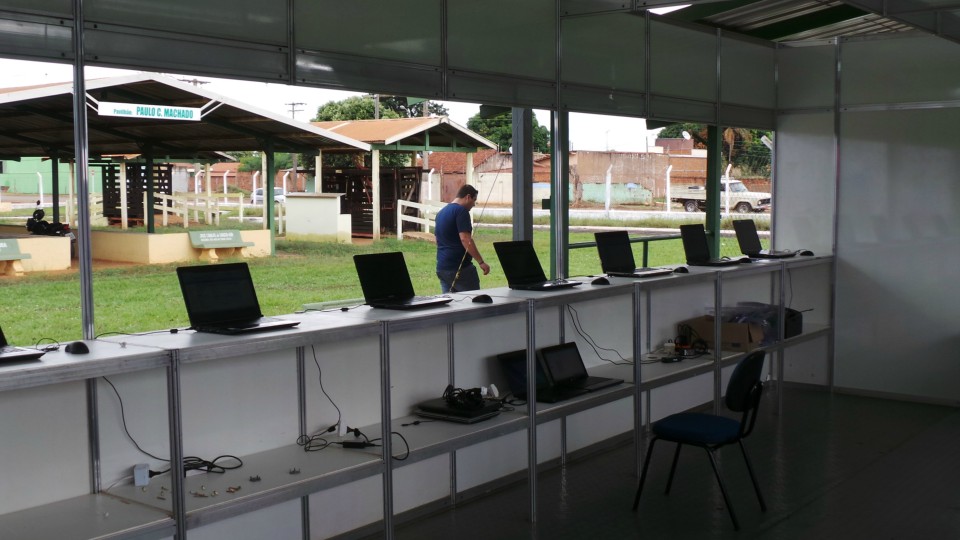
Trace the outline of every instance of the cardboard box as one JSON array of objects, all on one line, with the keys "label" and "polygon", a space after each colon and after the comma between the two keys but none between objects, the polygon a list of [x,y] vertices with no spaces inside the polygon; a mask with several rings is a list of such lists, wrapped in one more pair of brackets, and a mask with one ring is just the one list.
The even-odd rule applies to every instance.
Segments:
[{"label": "cardboard box", "polygon": [[[764,337],[762,326],[746,323],[721,322],[721,351],[749,351],[760,347]],[[682,325],[688,325],[699,337],[705,341],[711,350],[715,348],[714,337],[714,317],[709,314],[677,323],[678,328]],[[683,333],[678,330],[678,334]]]}]

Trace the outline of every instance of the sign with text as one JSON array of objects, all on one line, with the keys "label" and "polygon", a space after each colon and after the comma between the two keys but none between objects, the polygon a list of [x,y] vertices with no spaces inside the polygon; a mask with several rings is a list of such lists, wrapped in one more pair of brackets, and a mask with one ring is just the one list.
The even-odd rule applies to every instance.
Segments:
[{"label": "sign with text", "polygon": [[201,109],[193,107],[183,107],[127,103],[107,102],[100,101],[98,105],[98,114],[102,116],[112,116],[136,118],[145,118],[171,120],[196,121],[201,121]]}]

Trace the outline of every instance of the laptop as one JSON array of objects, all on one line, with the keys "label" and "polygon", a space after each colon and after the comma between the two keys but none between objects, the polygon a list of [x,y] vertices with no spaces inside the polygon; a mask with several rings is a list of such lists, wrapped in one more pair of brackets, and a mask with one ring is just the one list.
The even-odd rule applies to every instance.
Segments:
[{"label": "laptop", "polygon": [[703,224],[688,224],[686,225],[680,225],[680,231],[687,264],[691,266],[726,266],[739,264],[744,259],[716,258],[710,258],[709,246]]},{"label": "laptop", "polygon": [[733,224],[740,249],[743,254],[751,258],[770,259],[786,258],[795,256],[797,252],[786,250],[763,250],[754,220],[733,220]]},{"label": "laptop", "polygon": [[443,397],[420,402],[414,412],[418,416],[426,418],[470,424],[491,418],[499,414],[502,406],[501,401],[485,400],[482,406],[474,409],[451,407]]},{"label": "laptop", "polygon": [[1,329],[0,330],[0,363],[5,362],[11,362],[31,360],[37,359],[44,355],[45,351],[9,345]]},{"label": "laptop", "polygon": [[[506,378],[508,387],[511,394],[519,399],[525,400],[527,396],[527,379],[526,356],[528,352],[524,349],[497,354],[497,359]],[[552,389],[541,364],[538,360],[536,366],[537,391],[537,402],[554,403],[573,396],[562,396]]]},{"label": "laptop", "polygon": [[544,348],[539,351],[539,358],[549,381],[554,388],[561,392],[566,391],[581,391],[592,392],[623,383],[623,379],[592,376],[588,375],[575,341]]},{"label": "laptop", "polygon": [[266,317],[262,314],[247,263],[226,263],[197,266],[177,267],[177,274],[191,327],[200,332],[233,335],[274,330],[293,327],[299,324],[299,321]]},{"label": "laptop", "polygon": [[572,280],[547,280],[531,241],[508,241],[506,242],[497,242],[493,244],[504,273],[511,289],[522,290],[547,291],[578,286],[583,282]]},{"label": "laptop", "polygon": [[671,274],[674,270],[670,268],[636,268],[632,249],[627,231],[610,231],[608,232],[595,232],[595,238],[598,252],[603,272],[610,276],[640,278]]},{"label": "laptop", "polygon": [[366,303],[374,308],[397,309],[413,309],[441,305],[451,302],[452,298],[448,296],[415,296],[413,287],[402,252],[388,252],[354,256],[354,262]]}]

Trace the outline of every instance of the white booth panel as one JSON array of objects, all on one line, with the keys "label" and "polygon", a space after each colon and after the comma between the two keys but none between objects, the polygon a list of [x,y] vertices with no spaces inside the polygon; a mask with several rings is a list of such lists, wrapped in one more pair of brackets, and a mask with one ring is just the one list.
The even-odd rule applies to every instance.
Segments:
[{"label": "white booth panel", "polygon": [[359,527],[381,520],[383,516],[383,485],[381,476],[374,476],[347,484],[331,488],[309,495],[309,505],[311,538],[327,538],[350,531]]},{"label": "white booth panel", "polygon": [[206,0],[199,2],[192,0],[166,0],[160,3],[153,0],[99,0],[84,3],[85,23],[104,23],[162,31],[168,31],[197,36],[210,36],[262,43],[287,44],[288,19],[287,0]]},{"label": "white booth panel", "polygon": [[454,340],[454,353],[455,363],[454,376],[455,386],[463,388],[486,386],[493,381],[503,393],[507,391],[506,380],[496,358],[498,354],[519,350],[526,348],[526,316],[522,314],[513,315],[473,321],[465,324],[458,324],[455,329]]},{"label": "white booth panel", "polygon": [[576,342],[585,365],[588,369],[595,366],[620,363],[633,358],[633,298],[630,293],[619,296],[572,304],[565,311],[565,341]]},{"label": "white booth panel", "polygon": [[435,98],[440,96],[441,82],[441,70],[437,67],[353,56],[337,53],[329,53],[297,49],[295,62],[296,78],[299,84],[339,88],[350,91],[391,92],[401,95]]},{"label": "white booth panel", "polygon": [[829,383],[829,340],[826,336],[814,340],[797,344],[784,350],[783,378],[785,381],[825,386]]},{"label": "white booth panel", "polygon": [[408,0],[401,2],[383,2],[379,0],[353,0],[349,2],[338,0],[298,0],[294,2],[296,44],[298,48],[310,49],[439,66],[441,62],[441,0]]},{"label": "white booth panel", "polygon": [[224,454],[243,455],[293,444],[299,435],[299,425],[297,373],[294,350],[289,350],[267,355],[253,355],[187,364],[181,367],[181,379],[183,450],[185,455],[211,458]]},{"label": "white booth panel", "polygon": [[670,385],[652,391],[650,398],[650,408],[648,412],[651,421],[656,421],[672,414],[685,411],[712,401],[714,389],[714,376],[712,372],[694,378],[686,379]]},{"label": "white booth panel", "polygon": [[892,103],[952,101],[960,100],[960,45],[934,36],[859,40],[844,41],[841,46],[841,57],[842,74],[841,94],[843,106]]},{"label": "white booth panel", "polygon": [[301,506],[299,500],[292,500],[253,511],[247,512],[243,514],[229,519],[192,529],[188,533],[190,540],[220,540],[228,538],[232,540],[260,540],[268,538],[272,540],[302,540],[303,536],[301,529]]},{"label": "white booth panel", "polygon": [[715,102],[717,98],[717,38],[715,33],[676,26],[656,21],[651,21],[651,57],[650,62],[651,76],[651,93],[666,96]]},{"label": "white booth panel", "polygon": [[[444,454],[422,461],[408,465],[399,466],[402,462],[395,462],[393,478],[394,506],[394,513],[398,514],[449,496],[450,490],[450,462],[448,454]],[[398,438],[394,438],[394,454],[399,456],[403,452],[402,441]]]},{"label": "white booth panel", "polygon": [[677,334],[677,323],[706,314],[714,309],[714,286],[712,282],[698,284],[652,291],[650,295],[650,311],[653,315],[649,337],[652,348],[655,348],[667,340],[673,340]]},{"label": "white booth panel", "polygon": [[723,36],[721,40],[721,98],[723,103],[747,105],[772,109],[776,106],[775,76],[776,50],[769,44],[761,43]]},{"label": "white booth panel", "polygon": [[[836,384],[841,387],[954,402],[960,394],[960,365],[955,361],[960,339],[956,323],[956,306],[960,304],[960,288],[956,287],[956,269],[960,264],[960,236],[955,225],[925,235],[905,224],[924,218],[926,223],[954,223],[960,210],[960,184],[957,180],[960,156],[955,150],[960,144],[955,128],[960,119],[959,109],[914,110],[844,113],[842,120],[841,167],[838,225],[836,316]],[[935,71],[940,64],[934,60],[931,65]]]},{"label": "white booth panel", "polygon": [[777,249],[808,249],[819,255],[833,253],[836,189],[836,150],[834,116],[831,112],[814,114],[785,114],[778,117],[776,136],[776,147],[774,186],[773,246]]},{"label": "white booth panel", "polygon": [[834,108],[836,98],[836,47],[832,45],[820,45],[818,46],[783,46],[777,50],[778,94],[777,98],[779,110],[813,108]]},{"label": "white booth panel", "polygon": [[[390,337],[390,362],[391,402],[392,414],[394,418],[411,414],[416,404],[428,399],[441,397],[448,383],[448,365],[447,330],[445,326],[438,326],[416,331],[393,333]],[[374,377],[378,382],[380,377]]]},{"label": "white booth panel", "polygon": [[527,444],[527,431],[518,431],[513,433],[475,445],[457,450],[457,489],[463,491],[484,484],[500,477],[526,469],[528,461]]},{"label": "white booth panel", "polygon": [[103,379],[97,379],[98,423],[100,433],[101,477],[105,488],[118,481],[131,475],[133,464],[148,463],[152,470],[165,470],[169,468],[169,463],[151,458],[140,452],[129,439],[124,431],[118,392],[122,399],[123,412],[130,434],[143,449],[160,458],[166,459],[170,457],[168,410],[168,399],[166,370],[152,370],[127,374],[108,377],[117,390],[117,394]]},{"label": "white booth panel", "polygon": [[[310,434],[336,424],[339,407],[343,426],[363,426],[379,423],[381,419],[380,382],[380,341],[374,336],[366,339],[343,342],[328,342],[312,348],[306,346],[305,357],[307,428]],[[314,357],[314,350],[322,372],[322,384]]]},{"label": "white booth panel", "polygon": [[696,101],[659,96],[651,96],[649,118],[665,120],[711,123],[716,122],[717,114],[717,108],[714,101]]},{"label": "white booth panel", "polygon": [[577,450],[633,430],[633,421],[634,415],[633,398],[628,398],[599,406],[568,417],[566,430],[567,436],[567,451],[572,452]]},{"label": "white booth panel", "polygon": [[547,108],[554,108],[557,98],[555,85],[552,79],[533,80],[517,76],[491,75],[475,73],[458,70],[450,70],[447,75],[447,90],[450,98],[462,101],[470,101],[488,104],[497,104],[510,107]]},{"label": "white booth panel", "polygon": [[577,17],[563,20],[561,26],[562,78],[564,82],[577,83],[620,90],[641,92],[645,91],[645,19],[631,14],[617,13],[582,17]]},{"label": "white booth panel", "polygon": [[451,68],[482,72],[505,74],[552,80],[556,78],[556,6],[554,0],[526,0],[522,2],[511,0],[487,0],[483,2],[448,2],[448,61]]},{"label": "white booth panel", "polygon": [[0,441],[0,454],[3,458],[3,466],[0,471],[0,514],[3,514],[89,493],[88,451],[86,395],[83,382],[75,382],[0,393],[0,432],[4,433]]}]

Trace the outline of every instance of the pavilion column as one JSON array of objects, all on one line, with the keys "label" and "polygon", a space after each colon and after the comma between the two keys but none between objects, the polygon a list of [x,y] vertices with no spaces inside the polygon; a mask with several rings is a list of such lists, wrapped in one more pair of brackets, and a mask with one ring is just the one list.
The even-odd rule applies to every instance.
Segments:
[{"label": "pavilion column", "polygon": [[314,191],[317,193],[323,193],[322,184],[322,150],[318,150],[318,154],[315,158],[315,182]]},{"label": "pavilion column", "polygon": [[375,241],[380,239],[381,217],[380,168],[380,152],[376,149],[372,149],[372,162],[371,166],[372,176],[371,180],[372,202],[372,237]]},{"label": "pavilion column", "polygon": [[475,154],[471,152],[466,154],[466,166],[465,164],[466,182],[467,184],[474,185],[474,164],[473,159]]}]

